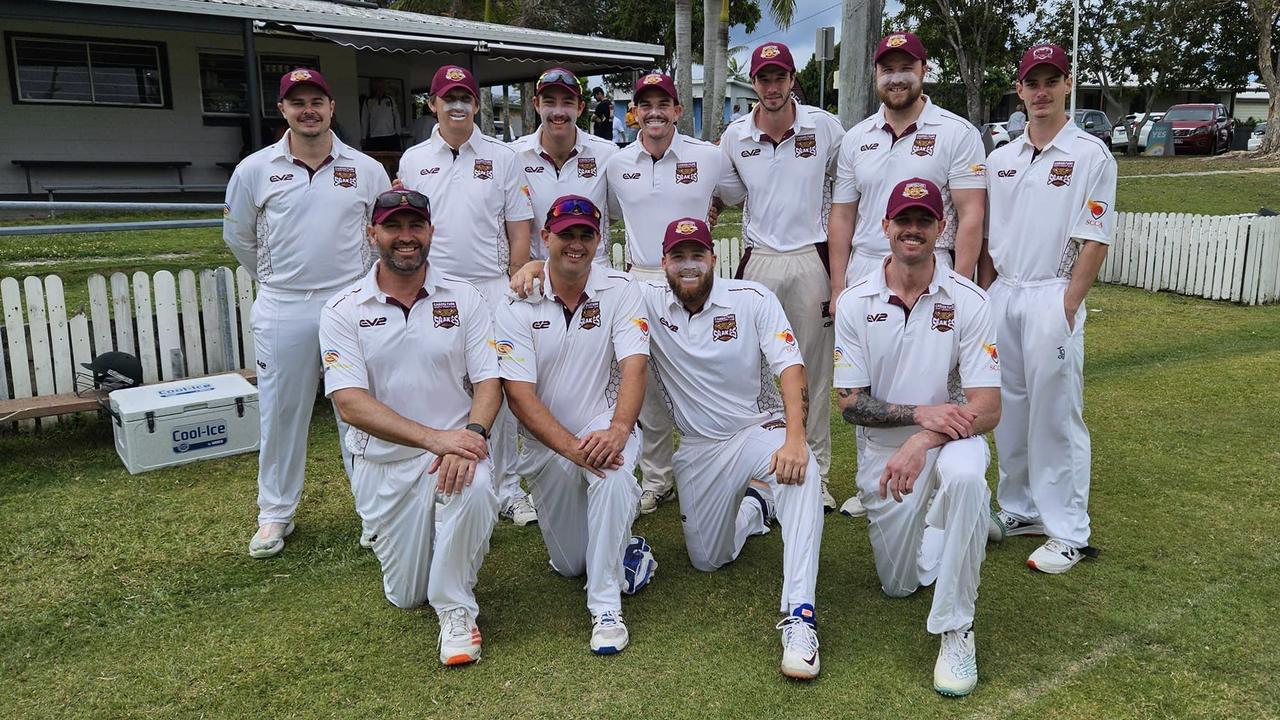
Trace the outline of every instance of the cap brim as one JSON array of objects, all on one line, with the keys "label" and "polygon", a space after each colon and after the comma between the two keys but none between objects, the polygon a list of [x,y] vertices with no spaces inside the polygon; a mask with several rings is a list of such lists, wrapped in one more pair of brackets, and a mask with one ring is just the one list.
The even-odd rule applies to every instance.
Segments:
[{"label": "cap brim", "polygon": [[574,226],[583,226],[588,228],[599,234],[600,232],[598,222],[583,215],[567,215],[553,219],[545,225],[546,229],[553,234],[558,234]]},{"label": "cap brim", "polygon": [[751,71],[750,76],[752,79],[761,71],[769,67],[776,67],[787,72],[796,72],[795,68],[779,60],[771,59],[763,61]]},{"label": "cap brim", "polygon": [[430,223],[431,219],[429,214],[426,210],[408,205],[403,205],[388,210],[381,213],[375,212],[372,218],[372,225],[378,225],[382,224],[389,218],[400,213],[410,213],[419,217]]},{"label": "cap brim", "polygon": [[442,96],[451,90],[457,88],[461,88],[467,91],[474,98],[479,98],[476,93],[465,81],[446,81],[439,89],[433,90],[431,94],[437,97]]},{"label": "cap brim", "polygon": [[916,207],[924,209],[932,216],[938,220],[942,219],[935,208],[923,200],[910,200],[896,207],[894,214],[885,216],[891,220],[897,217],[907,210]]}]

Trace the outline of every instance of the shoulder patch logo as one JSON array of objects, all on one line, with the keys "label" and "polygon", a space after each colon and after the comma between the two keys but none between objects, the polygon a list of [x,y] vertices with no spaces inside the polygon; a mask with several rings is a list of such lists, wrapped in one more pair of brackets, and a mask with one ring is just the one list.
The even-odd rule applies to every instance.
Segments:
[{"label": "shoulder patch logo", "polygon": [[737,323],[735,314],[720,316],[715,316],[713,319],[712,332],[713,340],[727,342],[738,337]]},{"label": "shoulder patch logo", "polygon": [[437,328],[441,328],[450,329],[459,325],[459,313],[455,302],[432,302],[433,326]]},{"label": "shoulder patch logo", "polygon": [[632,319],[632,323],[636,325],[639,328],[643,335],[647,337],[649,333],[649,324],[647,318],[637,317]]},{"label": "shoulder patch logo", "polygon": [[1108,211],[1108,204],[1090,199],[1086,201],[1086,206],[1090,213],[1090,217],[1085,221],[1089,224],[1099,227],[1103,226],[1102,219]]}]

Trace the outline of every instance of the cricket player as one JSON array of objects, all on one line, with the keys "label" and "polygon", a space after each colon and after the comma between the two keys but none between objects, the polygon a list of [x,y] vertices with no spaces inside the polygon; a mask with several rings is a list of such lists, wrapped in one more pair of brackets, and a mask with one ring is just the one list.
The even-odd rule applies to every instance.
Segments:
[{"label": "cricket player", "polygon": [[[303,489],[308,431],[321,371],[317,333],[322,305],[339,288],[348,285],[368,269],[373,259],[364,232],[376,197],[391,186],[382,164],[343,143],[331,130],[335,104],[325,78],[317,71],[298,67],[280,78],[277,107],[289,126],[281,140],[250,155],[235,168],[226,191],[223,232],[225,244],[259,284],[251,319],[257,367],[261,436],[258,479],[258,528],[249,545],[250,557],[265,558],[279,554],[295,527],[294,519]],[[367,526],[360,537],[366,547],[373,539]],[[343,448],[344,466],[351,473],[350,456]],[[338,420],[339,436],[345,435],[345,424]]]},{"label": "cricket player", "polygon": [[1106,255],[1114,223],[1117,165],[1107,145],[1077,127],[1066,114],[1065,104],[1073,81],[1069,59],[1061,48],[1052,44],[1032,47],[1021,58],[1015,87],[1030,116],[1025,134],[988,157],[990,206],[987,257],[980,268],[979,282],[988,287],[1001,340],[1003,418],[994,433],[999,457],[999,521],[990,530],[994,540],[1010,535],[1046,535],[1048,540],[1028,557],[1029,567],[1047,573],[1066,573],[1084,554],[1097,554],[1089,544],[1090,437],[1083,420],[1084,300]]},{"label": "cricket player", "polygon": [[[635,85],[633,96],[641,127],[637,141],[618,151],[606,165],[609,217],[625,221],[627,257],[631,274],[638,280],[666,283],[661,267],[663,234],[671,221],[688,216],[707,219],[714,192],[731,171],[716,145],[684,136],[675,127],[683,112],[673,79],[659,72],[642,75]],[[658,383],[651,371],[640,421],[644,432],[640,464],[643,479],[639,512],[650,513],[671,496],[673,485],[672,462],[672,421],[663,404]]]},{"label": "cricket player", "polygon": [[736,277],[762,283],[778,297],[796,336],[804,363],[811,404],[805,435],[820,468],[824,511],[836,510],[836,504],[827,487],[831,453],[829,401],[833,342],[825,251],[824,191],[829,190],[845,129],[831,113],[793,101],[788,93],[797,72],[788,46],[772,41],[758,46],[751,55],[750,80],[760,100],[752,112],[730,123],[719,145],[738,183],[724,183],[719,196],[727,204],[737,204],[744,195],[743,232],[746,248]]},{"label": "cricket player", "polygon": [[[603,212],[607,206],[605,166],[609,158],[618,151],[618,145],[581,130],[575,123],[587,106],[582,98],[580,80],[567,69],[556,67],[543,72],[535,85],[534,108],[541,120],[541,126],[533,133],[514,140],[510,146],[517,151],[517,166],[523,169],[525,183],[529,190],[533,208],[533,239],[531,243],[531,257],[546,260],[546,250],[540,234],[544,220],[554,201],[563,196],[572,195],[586,197]],[[608,236],[598,243],[596,261],[606,268],[610,266]],[[606,214],[599,225],[607,232],[609,221]]]},{"label": "cricket player", "polygon": [[[869,536],[882,589],[890,597],[906,597],[924,585],[935,584],[927,630],[943,637],[934,669],[934,688],[945,696],[964,696],[972,691],[978,680],[973,624],[991,497],[985,478],[990,453],[982,434],[993,428],[1000,418],[1000,371],[994,326],[985,292],[938,260],[933,251],[946,223],[942,189],[926,178],[911,178],[895,185],[881,226],[892,252],[883,265],[842,292],[837,310],[834,382],[844,419],[859,427],[857,488],[868,513]],[[922,553],[927,524],[930,532],[940,533],[941,552]],[[958,371],[965,395],[959,403],[951,401],[948,378]]]},{"label": "cricket player", "polygon": [[[979,132],[966,120],[933,104],[923,93],[923,82],[928,69],[926,49],[913,33],[894,32],[881,39],[874,54],[874,80],[882,105],[878,112],[855,125],[842,140],[828,226],[830,257],[830,298],[833,308],[842,288],[878,269],[890,250],[881,227],[882,212],[896,184],[912,176],[928,179],[942,189],[945,223],[936,249],[937,258],[964,278],[973,278],[982,242],[985,206],[985,155]],[[840,510],[854,517],[863,512],[855,494]]]},{"label": "cricket player", "polygon": [[[493,313],[504,303],[510,270],[522,266],[529,260],[531,206],[522,168],[517,164],[516,151],[502,142],[481,133],[474,120],[479,107],[479,90],[473,75],[464,68],[446,64],[435,73],[430,86],[430,104],[440,120],[430,139],[407,150],[400,160],[399,177],[404,186],[432,198],[437,206],[434,263],[442,272],[474,283],[486,298]],[[491,443],[501,517],[522,526],[537,522],[537,514],[511,468],[516,452],[515,420],[504,405],[495,422]]]},{"label": "cricket player", "polygon": [[350,428],[345,441],[354,455],[353,483],[358,511],[377,534],[372,547],[381,564],[385,596],[399,608],[413,608],[429,602],[438,615],[440,661],[446,665],[468,664],[480,658],[482,637],[476,623],[478,608],[473,589],[498,511],[486,438],[502,399],[488,303],[473,285],[444,274],[430,261],[433,235],[430,203],[423,194],[401,189],[379,195],[367,233],[381,258],[368,274],[332,297],[324,307],[319,331],[326,390]]},{"label": "cricket player", "polygon": [[607,269],[592,261],[601,238],[601,211],[589,198],[568,194],[550,204],[540,232],[549,254],[538,291],[525,300],[510,303],[499,311],[497,331],[500,371],[508,400],[526,440],[516,469],[530,487],[540,513],[539,525],[554,569],[568,578],[586,575],[587,605],[593,622],[589,649],[598,654],[615,654],[629,645],[629,633],[621,612],[621,594],[632,594],[647,584],[657,567],[643,538],[630,535],[640,490],[633,472],[641,443],[635,424],[643,400],[650,330],[637,284],[627,274]]}]

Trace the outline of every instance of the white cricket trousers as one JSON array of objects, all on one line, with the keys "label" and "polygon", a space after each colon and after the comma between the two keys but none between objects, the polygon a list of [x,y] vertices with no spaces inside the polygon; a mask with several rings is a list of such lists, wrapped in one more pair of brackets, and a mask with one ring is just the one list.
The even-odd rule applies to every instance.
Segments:
[{"label": "white cricket trousers", "polygon": [[[321,374],[319,338],[319,320],[323,305],[339,290],[293,291],[278,290],[262,285],[251,309],[251,326],[254,342],[260,414],[260,443],[258,485],[259,525],[272,522],[286,523],[292,520],[298,507],[304,484],[308,432]],[[351,456],[344,441],[348,426],[339,418],[337,422],[339,445],[347,475],[351,475]]]},{"label": "white cricket trousers", "polygon": [[[497,515],[497,500],[492,488],[492,465],[487,459],[477,463],[473,482],[459,494],[444,496],[436,492],[437,474],[427,474],[437,456],[428,452],[408,459],[383,463],[366,461],[362,456],[354,459],[353,483],[357,509],[364,521],[377,536],[372,547],[382,567],[384,592],[390,602],[401,609],[416,608],[428,601],[438,614],[461,607],[476,617],[480,611],[473,591]],[[443,503],[437,514],[437,500]]]},{"label": "white cricket trousers", "polygon": [[[855,251],[850,258],[845,275],[845,287],[852,285],[867,275],[881,269],[887,256],[867,254]],[[953,267],[952,255],[948,249],[935,249],[935,257],[938,262],[949,268]]]},{"label": "white cricket trousers", "polygon": [[[667,493],[673,486],[674,423],[662,391],[661,381],[655,369],[655,364],[651,360],[647,367],[647,378],[644,401],[638,421],[643,431],[639,465],[642,477],[641,486],[642,491],[652,491],[660,495]],[[632,267],[630,273],[636,280],[666,285],[668,281],[665,272],[661,267],[656,269]]]},{"label": "white cricket trousers", "polygon": [[[517,423],[504,397],[491,428],[489,442],[490,458],[494,464],[495,490],[501,509],[524,495],[520,485],[520,477],[514,470],[517,454]],[[494,321],[494,332],[496,332],[496,316],[507,303],[509,279],[505,276],[494,278],[470,281],[479,289],[489,305]]]},{"label": "white cricket trousers", "polygon": [[685,436],[673,458],[686,546],[692,566],[701,571],[713,571],[737,558],[749,536],[768,532],[761,519],[759,504],[743,497],[752,479],[767,483],[774,499],[783,537],[783,581],[780,610],[785,613],[804,603],[815,605],[816,585],[821,536],[824,522],[819,471],[811,453],[802,485],[782,485],[768,471],[772,455],[784,444],[786,428],[767,429],[752,425],[724,441]]},{"label": "white cricket trousers", "polygon": [[[633,473],[642,440],[634,429],[624,448],[622,468],[608,471],[600,478],[540,444],[526,440],[524,452],[517,462],[517,471],[527,482],[539,515],[539,527],[550,557],[550,565],[561,575],[568,577],[586,576],[587,607],[592,615],[621,610],[621,590],[623,578],[623,555],[630,538],[640,490]],[[575,434],[580,438],[592,431],[606,429],[613,417],[610,411],[596,418]]]},{"label": "white cricket trousers", "polygon": [[[881,499],[878,483],[886,465],[898,448],[879,444],[864,436],[860,444],[857,472],[858,496],[868,511],[869,537],[882,590],[891,597],[906,597],[924,585],[936,582],[926,630],[935,634],[966,628],[973,622],[982,562],[985,558],[990,497],[985,477],[991,454],[984,438],[975,437],[949,442],[926,453],[926,462],[911,492],[899,504],[890,493]],[[940,546],[922,554],[927,526],[935,545],[940,538]]]},{"label": "white cricket trousers", "polygon": [[827,483],[831,457],[831,440],[830,436],[834,335],[832,316],[823,314],[822,307],[830,300],[828,276],[816,249],[812,245],[798,250],[780,253],[758,247],[753,248],[743,272],[744,279],[761,283],[778,297],[794,333],[804,362],[810,402],[806,426],[807,442],[818,463],[821,481]]},{"label": "white cricket trousers", "polygon": [[1022,521],[1042,521],[1046,534],[1078,549],[1088,546],[1090,537],[1088,506],[1091,466],[1091,440],[1083,418],[1083,378],[1085,307],[1083,303],[1076,313],[1073,330],[1068,327],[1063,302],[1069,279],[1064,278],[1020,284],[999,277],[989,290],[993,316],[997,323],[1001,372],[1002,417],[994,432],[999,458],[998,504],[1003,511]]}]

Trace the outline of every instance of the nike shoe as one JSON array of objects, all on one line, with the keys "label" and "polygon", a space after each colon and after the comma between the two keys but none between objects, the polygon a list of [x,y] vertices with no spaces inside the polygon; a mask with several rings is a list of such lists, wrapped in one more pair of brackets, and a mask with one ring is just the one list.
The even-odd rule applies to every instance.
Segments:
[{"label": "nike shoe", "polygon": [[628,595],[634,595],[649,584],[656,575],[657,563],[650,547],[642,536],[632,536],[630,541],[623,554],[623,561],[624,577],[621,591]]},{"label": "nike shoe", "polygon": [[867,511],[861,502],[857,494],[854,494],[840,507],[839,512],[843,515],[854,518],[866,516]]},{"label": "nike shoe", "polygon": [[362,531],[359,542],[360,546],[367,549],[371,549],[378,536],[373,531],[366,529],[362,529]]},{"label": "nike shoe", "polygon": [[1028,568],[1042,572],[1052,574],[1061,574],[1066,572],[1076,565],[1083,557],[1081,551],[1056,538],[1051,538],[1031,554],[1027,561]]},{"label": "nike shoe", "polygon": [[827,481],[822,481],[822,501],[824,513],[828,513],[837,509],[837,505],[833,495],[829,491]]},{"label": "nike shoe", "polygon": [[775,505],[772,499],[768,498],[756,488],[749,486],[746,490],[743,500],[751,500],[758,504],[763,524],[767,532],[776,517]]},{"label": "nike shoe", "polygon": [[658,505],[667,502],[674,498],[674,489],[669,489],[662,493],[652,490],[644,490],[641,494],[638,505],[639,514],[648,514],[656,511]]},{"label": "nike shoe", "polygon": [[792,613],[777,624],[776,629],[782,630],[783,655],[781,665],[781,671],[783,675],[793,679],[810,680],[816,677],[820,672],[819,645],[816,630],[816,620],[812,605],[806,603],[795,608]]},{"label": "nike shoe", "polygon": [[287,523],[266,523],[262,525],[252,538],[249,547],[248,553],[252,558],[261,559],[272,557],[279,554],[285,547],[285,538],[295,530],[295,524],[291,521]]},{"label": "nike shoe", "polygon": [[537,524],[538,517],[530,495],[525,494],[510,503],[500,510],[499,517],[512,522],[518,526],[525,526]]},{"label": "nike shoe", "polygon": [[1002,510],[991,514],[988,532],[988,539],[995,542],[999,542],[1008,537],[1022,535],[1044,535],[1044,525],[1038,521],[1026,521],[1017,519]]},{"label": "nike shoe", "polygon": [[439,638],[440,660],[446,666],[457,666],[473,663],[480,659],[482,638],[478,627],[466,608],[456,608],[439,614],[440,634]]},{"label": "nike shoe", "polygon": [[941,645],[934,669],[934,687],[937,692],[947,697],[959,697],[967,695],[973,691],[978,681],[978,673],[974,633],[971,629],[947,631],[942,634]]},{"label": "nike shoe", "polygon": [[629,640],[629,634],[621,613],[617,611],[607,611],[593,617],[593,625],[590,643],[591,652],[601,655],[609,655],[618,653],[627,647]]}]

